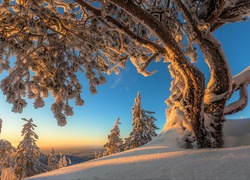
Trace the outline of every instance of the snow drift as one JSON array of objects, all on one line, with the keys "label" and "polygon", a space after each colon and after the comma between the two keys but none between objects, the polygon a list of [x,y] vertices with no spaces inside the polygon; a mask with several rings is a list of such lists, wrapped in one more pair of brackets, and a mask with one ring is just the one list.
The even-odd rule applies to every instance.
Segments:
[{"label": "snow drift", "polygon": [[228,120],[225,125],[224,131],[225,139],[225,148],[219,149],[184,149],[178,148],[177,139],[180,130],[178,126],[165,129],[155,138],[149,143],[141,147],[87,162],[37,175],[27,179],[65,179],[83,180],[110,179],[192,179],[249,179],[250,175],[249,166],[250,168],[250,119],[246,120],[242,119],[240,120]]}]

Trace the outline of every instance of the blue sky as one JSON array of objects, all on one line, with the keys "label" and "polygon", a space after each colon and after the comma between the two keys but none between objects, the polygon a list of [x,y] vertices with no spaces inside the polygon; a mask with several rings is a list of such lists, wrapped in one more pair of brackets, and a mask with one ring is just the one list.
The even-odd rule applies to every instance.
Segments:
[{"label": "blue sky", "polygon": [[[3,119],[3,129],[0,138],[11,141],[14,146],[17,146],[20,140],[22,139],[21,134],[22,126],[25,122],[20,119],[23,117],[28,119],[33,117],[34,123],[38,126],[35,130],[39,137],[37,144],[41,147],[50,147],[93,146],[101,146],[106,143],[108,134],[114,125],[116,118],[120,117],[120,129],[122,137],[127,137],[132,128],[132,120],[131,109],[138,91],[140,91],[142,98],[142,106],[144,109],[156,112],[155,116],[157,120],[156,125],[160,128],[159,133],[165,123],[165,112],[166,106],[164,102],[170,94],[169,90],[171,79],[167,67],[168,63],[152,63],[148,68],[152,70],[159,70],[156,74],[146,78],[139,74],[129,61],[126,68],[122,70],[119,75],[111,74],[109,77],[107,74],[107,84],[97,87],[98,93],[95,95],[91,95],[88,89],[88,84],[83,74],[78,75],[83,85],[83,89],[82,98],[86,101],[83,107],[74,107],[74,116],[68,118],[66,127],[59,127],[50,109],[50,105],[54,101],[51,97],[45,100],[46,106],[41,109],[33,109],[32,100],[22,114],[18,114],[11,112],[12,106],[5,101],[6,98],[0,92],[0,108],[1,106],[0,118]],[[250,32],[250,22],[229,24],[218,30],[214,34],[216,38],[220,40],[223,48],[228,59],[233,75],[238,73],[250,65],[250,53],[249,49]],[[249,105],[245,110],[227,118],[236,119],[250,117]],[[200,56],[198,64],[196,63],[208,77],[209,72],[207,67]],[[75,103],[71,102],[72,106]]]}]

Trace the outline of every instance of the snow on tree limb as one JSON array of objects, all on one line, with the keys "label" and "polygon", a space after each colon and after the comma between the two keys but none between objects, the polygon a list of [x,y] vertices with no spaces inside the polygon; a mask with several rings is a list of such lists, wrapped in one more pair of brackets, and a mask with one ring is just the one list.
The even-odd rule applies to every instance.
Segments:
[{"label": "snow on tree limb", "polygon": [[232,103],[225,107],[224,112],[225,115],[228,115],[236,113],[242,110],[247,106],[248,100],[248,93],[247,88],[249,83],[246,83],[240,86],[240,96],[238,100]]},{"label": "snow on tree limb", "polygon": [[217,21],[212,24],[211,25],[211,31],[215,31],[217,29],[221,26],[228,22],[246,21],[248,18],[245,17],[248,16],[249,16],[250,10],[250,2],[243,0],[237,1],[237,0],[231,3],[231,4],[226,1],[227,6],[225,6],[219,17],[218,16]]},{"label": "snow on tree limb", "polygon": [[[44,106],[43,98],[47,98],[50,91],[55,98],[55,102],[52,104],[51,109],[60,126],[66,125],[66,116],[73,116],[73,111],[68,102],[71,99],[75,99],[75,105],[83,106],[84,102],[80,95],[82,87],[75,73],[84,69],[86,78],[89,80],[90,89],[91,93],[95,94],[97,85],[104,84],[106,80],[102,73],[107,73],[108,69],[113,66],[112,70],[119,74],[119,67],[125,67],[124,57],[129,57],[125,54],[133,54],[137,58],[152,53],[148,50],[154,50],[159,59],[166,52],[164,48],[146,38],[139,35],[129,27],[110,16],[102,17],[102,12],[98,9],[93,7],[84,1],[79,1],[81,8],[79,4],[60,1],[49,1],[45,7],[43,3],[32,1],[28,2],[22,1],[18,1],[10,6],[5,3],[5,13],[9,19],[0,22],[9,30],[1,29],[0,38],[2,43],[0,48],[3,54],[7,54],[6,58],[1,62],[0,70],[7,70],[11,69],[8,57],[12,54],[17,56],[17,62],[10,72],[10,76],[2,80],[1,87],[4,93],[7,97],[7,102],[14,104],[12,112],[17,112],[21,113],[27,104],[25,98],[26,94],[30,99],[34,99],[34,108],[40,108]],[[156,56],[152,57],[140,62],[141,67],[141,72],[145,72],[146,64],[150,63]],[[63,12],[57,12],[57,7],[64,8]],[[15,13],[21,13],[21,16],[15,16]],[[29,15],[36,17],[32,19]],[[73,12],[72,9],[79,9]],[[77,55],[76,51],[80,52]]]},{"label": "snow on tree limb", "polygon": [[250,4],[249,1],[245,0],[207,0],[205,1],[196,1],[196,3],[191,3],[190,7],[195,10],[195,12],[199,20],[203,21],[210,24],[211,33],[217,29],[221,26],[229,22],[245,21],[245,20],[249,19],[245,16],[248,16],[250,11],[249,8]]},{"label": "snow on tree limb", "polygon": [[209,22],[209,24],[212,24],[217,20],[221,13],[225,4],[225,1],[227,0],[212,0],[210,4],[214,4],[212,5],[208,5],[211,7],[207,9],[210,10],[212,10],[206,14],[208,15],[207,18],[205,20],[205,22]]},{"label": "snow on tree limb", "polygon": [[[122,33],[126,33],[129,37],[133,39],[139,43],[152,50],[153,51],[157,51],[157,52],[165,54],[166,52],[166,50],[162,47],[154,43],[153,42],[141,37],[137,35],[133,32],[127,27],[125,26],[115,19],[113,17],[106,15],[105,18],[109,23],[111,23],[117,27]],[[102,14],[101,10],[99,10],[90,5],[89,4],[82,0],[76,0],[81,6],[86,8],[87,9],[91,11],[97,16],[102,16]]]},{"label": "snow on tree limb", "polygon": [[224,114],[227,115],[236,113],[244,109],[246,106],[248,102],[248,93],[247,88],[250,82],[250,66],[238,74],[233,77],[232,84],[233,88],[230,97],[235,91],[240,90],[240,96],[238,100],[228,105],[224,110]]},{"label": "snow on tree limb", "polygon": [[232,82],[233,90],[231,91],[234,91],[238,89],[241,85],[249,83],[248,84],[250,83],[250,66],[247,67],[247,68],[238,74],[233,77]]}]

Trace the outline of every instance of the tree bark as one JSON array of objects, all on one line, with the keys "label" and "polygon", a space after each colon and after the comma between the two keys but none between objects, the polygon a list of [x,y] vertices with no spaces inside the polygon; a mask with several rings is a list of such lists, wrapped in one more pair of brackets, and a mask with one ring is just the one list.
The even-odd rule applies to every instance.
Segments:
[{"label": "tree bark", "polygon": [[208,86],[205,92],[204,103],[204,113],[206,113],[204,122],[207,127],[212,127],[214,130],[207,130],[211,137],[209,147],[223,147],[223,136],[222,131],[224,119],[224,110],[226,103],[228,97],[231,90],[232,86],[231,87],[232,77],[231,72],[225,56],[220,44],[213,36],[210,32],[203,32],[198,28],[199,22],[198,18],[192,16],[190,11],[187,8],[182,2],[181,0],[176,0],[176,3],[179,9],[182,13],[184,18],[189,25],[190,31],[196,34],[195,40],[199,46],[204,56],[205,61],[208,65],[210,69],[210,79],[208,83]]}]

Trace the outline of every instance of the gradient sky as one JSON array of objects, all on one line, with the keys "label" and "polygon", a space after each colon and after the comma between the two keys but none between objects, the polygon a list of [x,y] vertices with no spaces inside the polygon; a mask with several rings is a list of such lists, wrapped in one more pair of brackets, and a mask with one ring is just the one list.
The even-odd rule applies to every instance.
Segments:
[{"label": "gradient sky", "polygon": [[[62,127],[57,126],[57,122],[50,110],[50,105],[54,100],[50,97],[45,100],[46,106],[41,109],[33,109],[33,101],[28,101],[29,104],[21,115],[11,111],[12,106],[5,101],[6,97],[0,92],[0,105],[1,109],[0,113],[0,117],[3,121],[2,133],[0,135],[0,139],[5,139],[10,141],[15,148],[22,139],[21,134],[22,127],[25,122],[20,118],[33,118],[34,122],[38,127],[35,130],[39,137],[37,144],[40,148],[49,147],[81,147],[86,146],[99,147],[106,143],[107,137],[114,125],[116,118],[120,117],[120,129],[122,137],[126,138],[132,129],[132,120],[131,109],[138,91],[140,91],[142,99],[142,106],[144,109],[156,112],[155,117],[157,118],[156,125],[160,128],[159,133],[165,123],[165,112],[166,106],[164,102],[170,94],[169,90],[171,79],[167,67],[168,63],[152,63],[148,68],[152,70],[158,70],[158,72],[152,76],[146,78],[139,74],[129,61],[126,68],[118,75],[113,74],[107,77],[107,84],[97,87],[98,93],[95,95],[91,95],[88,89],[88,83],[82,73],[79,77],[83,85],[83,90],[82,97],[85,101],[85,105],[81,107],[74,107],[74,116],[68,117],[66,126]],[[218,30],[214,33],[216,38],[220,40],[231,67],[233,76],[238,73],[250,65],[250,49],[249,45],[250,35],[250,22],[229,24]],[[243,111],[227,118],[234,119],[245,118],[250,117],[250,105]],[[209,72],[201,57],[197,64],[208,77]],[[71,106],[75,103],[71,101]],[[250,93],[250,88],[247,89]]]}]

